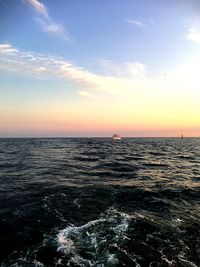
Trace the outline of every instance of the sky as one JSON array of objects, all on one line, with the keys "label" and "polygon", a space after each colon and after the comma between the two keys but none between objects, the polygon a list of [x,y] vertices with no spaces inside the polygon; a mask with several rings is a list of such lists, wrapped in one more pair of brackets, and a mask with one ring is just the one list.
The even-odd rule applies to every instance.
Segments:
[{"label": "sky", "polygon": [[101,0],[0,0],[0,137],[52,137],[111,136],[116,132],[123,136],[138,137],[175,137],[184,134],[184,136],[200,136],[200,0]]}]

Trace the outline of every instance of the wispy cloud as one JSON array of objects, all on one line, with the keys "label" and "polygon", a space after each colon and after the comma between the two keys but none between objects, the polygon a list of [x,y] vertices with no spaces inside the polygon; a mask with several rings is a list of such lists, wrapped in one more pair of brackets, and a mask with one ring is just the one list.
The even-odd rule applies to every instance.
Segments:
[{"label": "wispy cloud", "polygon": [[142,22],[139,20],[130,19],[126,19],[126,22],[130,24],[134,25],[140,28],[145,29],[146,28],[146,24]]},{"label": "wispy cloud", "polygon": [[196,27],[191,27],[193,28],[189,28],[186,38],[187,39],[196,43],[200,44],[200,29],[199,29]]},{"label": "wispy cloud", "polygon": [[128,78],[141,79],[145,79],[147,75],[147,67],[145,64],[138,62],[126,62],[119,64],[113,63],[112,61],[102,58],[104,59],[100,59],[98,63],[102,67],[102,71],[108,76],[108,75],[113,76],[120,78]]},{"label": "wispy cloud", "polygon": [[45,4],[43,4],[37,0],[25,0],[34,10],[35,8],[35,11],[46,17],[49,17],[47,9],[44,5]]},{"label": "wispy cloud", "polygon": [[0,47],[0,53],[6,54],[10,54],[18,52],[18,50],[17,49],[12,47],[11,45],[7,44],[1,44]]},{"label": "wispy cloud", "polygon": [[54,22],[54,21],[49,14],[47,7],[41,2],[37,0],[24,0],[24,2],[28,4],[36,13],[36,17],[35,19],[43,31],[63,39],[69,42],[71,42],[71,39],[69,35],[66,31],[64,27],[61,23],[58,23]]},{"label": "wispy cloud", "polygon": [[[140,63],[125,63],[119,66],[109,63],[107,67],[105,67],[106,74],[99,74],[93,73],[83,68],[69,62],[61,58],[39,54],[32,52],[23,51],[16,48],[9,44],[0,44],[0,69],[32,75],[37,78],[48,78],[52,76],[72,81],[80,88],[80,95],[85,96],[93,96],[94,93],[103,93],[120,94],[128,90],[134,90],[134,87],[138,89],[145,86],[149,81],[145,76],[146,66]],[[122,71],[121,75],[118,74]]]}]

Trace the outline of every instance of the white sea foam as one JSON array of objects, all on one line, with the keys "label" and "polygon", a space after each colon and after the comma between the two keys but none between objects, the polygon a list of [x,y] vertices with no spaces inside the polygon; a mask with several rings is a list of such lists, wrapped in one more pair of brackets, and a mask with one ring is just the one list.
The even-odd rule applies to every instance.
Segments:
[{"label": "white sea foam", "polygon": [[44,265],[40,262],[36,260],[33,261],[35,262],[33,262],[35,266],[36,267],[44,267]]},{"label": "white sea foam", "polygon": [[[106,263],[110,266],[115,266],[118,261],[117,257],[114,253],[109,251],[109,245],[114,246],[114,244],[117,244],[122,241],[127,230],[128,230],[130,217],[126,214],[118,212],[112,209],[107,212],[102,218],[96,220],[90,221],[84,225],[78,226],[69,226],[59,232],[57,236],[58,247],[58,251],[66,255],[70,256],[70,263],[77,263],[84,266],[99,266],[103,267]],[[80,253],[84,250],[83,254]]]}]

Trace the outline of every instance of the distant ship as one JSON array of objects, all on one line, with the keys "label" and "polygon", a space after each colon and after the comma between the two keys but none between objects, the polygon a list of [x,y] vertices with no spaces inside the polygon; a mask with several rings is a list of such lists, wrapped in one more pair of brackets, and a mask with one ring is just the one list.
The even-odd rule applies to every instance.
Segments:
[{"label": "distant ship", "polygon": [[115,140],[120,140],[121,138],[122,137],[118,134],[115,134],[111,137]]}]

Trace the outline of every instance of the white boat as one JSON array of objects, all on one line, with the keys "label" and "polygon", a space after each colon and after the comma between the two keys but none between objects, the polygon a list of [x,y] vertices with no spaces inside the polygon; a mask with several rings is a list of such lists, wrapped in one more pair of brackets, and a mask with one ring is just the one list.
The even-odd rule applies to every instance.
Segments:
[{"label": "white boat", "polygon": [[122,137],[118,134],[115,134],[111,137],[115,140],[120,140],[121,138]]}]

